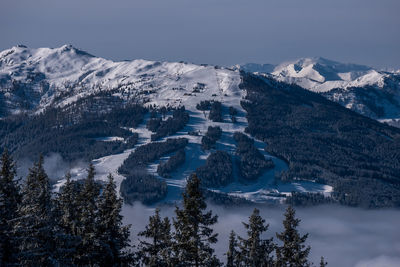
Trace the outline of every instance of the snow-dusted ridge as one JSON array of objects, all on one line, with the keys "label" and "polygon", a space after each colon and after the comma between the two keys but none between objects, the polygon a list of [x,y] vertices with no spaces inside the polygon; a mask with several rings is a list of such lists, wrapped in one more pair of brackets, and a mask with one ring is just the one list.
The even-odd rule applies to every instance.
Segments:
[{"label": "snow-dusted ridge", "polygon": [[[51,105],[64,106],[73,102],[82,97],[102,91],[111,91],[122,98],[139,97],[149,104],[177,106],[197,94],[192,92],[197,88],[209,97],[221,98],[225,95],[239,94],[237,86],[239,79],[239,72],[212,66],[204,66],[186,63],[177,63],[137,60],[116,62],[93,56],[69,45],[65,45],[59,48],[41,48],[33,49],[22,46],[17,46],[0,53],[0,77],[1,89],[4,93],[6,103],[13,108],[12,112],[19,112],[22,108],[17,106],[12,102],[19,96],[13,94],[16,82],[23,84],[27,95],[33,95],[32,99],[27,99],[32,102],[33,109],[40,110]],[[203,89],[202,82],[207,81],[207,85]]]},{"label": "snow-dusted ridge", "polygon": [[386,72],[377,70],[367,66],[355,64],[346,64],[319,57],[313,58],[301,58],[297,60],[285,62],[278,65],[270,65],[266,64],[262,65],[258,64],[246,64],[241,66],[241,68],[247,71],[253,72],[268,73],[273,75],[277,80],[289,83],[295,83],[307,89],[317,92],[325,92],[335,88],[362,87],[369,85],[375,85],[380,87],[384,87],[384,78],[390,76],[393,72]]},{"label": "snow-dusted ridge", "polygon": [[304,58],[275,65],[245,64],[238,67],[246,71],[259,73],[263,75],[267,75],[281,82],[296,84],[308,90],[322,94],[331,100],[339,103],[346,107],[362,114],[373,118],[390,119],[400,117],[400,75],[398,71],[385,71],[362,65],[352,64],[346,64],[319,57],[314,58]]},{"label": "snow-dusted ridge", "polygon": [[[58,48],[29,48],[20,45],[0,52],[0,105],[3,100],[7,113],[18,113],[22,111],[40,111],[49,106],[64,106],[74,102],[83,97],[101,92],[108,91],[124,99],[135,98],[151,104],[177,106],[191,98],[204,95],[222,99],[227,95],[240,95],[236,86],[230,86],[240,79],[239,70],[262,73],[282,82],[294,83],[306,89],[323,94],[330,99],[367,116],[382,119],[400,118],[400,73],[379,70],[366,66],[354,64],[345,64],[322,58],[304,58],[276,65],[245,64],[233,69],[185,63],[138,60],[116,62],[95,56],[66,44]],[[353,88],[361,88],[366,90],[357,90]],[[208,84],[203,88],[204,81]]]}]

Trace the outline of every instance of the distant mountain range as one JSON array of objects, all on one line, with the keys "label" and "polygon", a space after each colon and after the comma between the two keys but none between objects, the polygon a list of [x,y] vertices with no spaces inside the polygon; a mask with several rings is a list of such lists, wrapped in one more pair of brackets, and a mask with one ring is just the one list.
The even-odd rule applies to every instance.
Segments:
[{"label": "distant mountain range", "polygon": [[[59,48],[43,48],[33,49],[23,46],[19,46],[0,52],[0,99],[4,104],[0,112],[9,114],[27,110],[37,110],[53,104],[62,105],[80,97],[101,90],[111,90],[117,87],[125,86],[127,90],[146,87],[146,81],[157,80],[160,85],[165,82],[165,78],[169,80],[179,79],[187,73],[202,75],[213,70],[214,66],[202,66],[184,63],[173,63],[139,60],[116,62],[93,56],[70,45],[65,45]],[[385,120],[390,123],[392,119],[400,119],[400,72],[390,72],[377,70],[367,66],[352,64],[345,64],[321,58],[303,58],[298,60],[277,65],[265,64],[246,64],[238,66],[243,71],[256,72],[286,83],[294,83],[304,88],[321,94],[329,99],[368,117]],[[236,76],[228,73],[235,73],[226,69],[219,71],[215,69],[214,73],[226,73],[219,76]],[[183,82],[178,80],[167,83],[179,85]]]},{"label": "distant mountain range", "polygon": [[306,89],[319,93],[327,98],[355,111],[361,114],[377,119],[396,119],[400,118],[400,71],[395,72],[381,71],[367,66],[352,64],[345,64],[319,57],[320,58],[304,58],[297,60],[276,65],[264,64],[246,64],[239,66],[240,69],[251,72],[255,72],[267,75],[279,81],[296,84]]},{"label": "distant mountain range", "polygon": [[[106,180],[108,172],[114,175],[121,194],[128,203],[138,200],[145,203],[172,202],[179,198],[187,176],[196,172],[202,180],[208,196],[218,203],[267,202],[285,202],[304,205],[332,202],[370,207],[400,206],[400,130],[376,121],[376,119],[395,124],[400,115],[400,74],[395,72],[383,72],[364,66],[340,63],[320,58],[299,60],[275,66],[251,64],[233,67],[139,60],[115,62],[94,56],[68,45],[57,48],[30,48],[19,46],[0,52],[0,151],[6,147],[19,159],[33,159],[39,154],[50,155],[56,152],[73,167],[76,161],[94,162],[98,180]],[[72,169],[74,180],[85,176],[85,168],[77,167]],[[55,177],[57,189],[63,185],[63,177]]]}]

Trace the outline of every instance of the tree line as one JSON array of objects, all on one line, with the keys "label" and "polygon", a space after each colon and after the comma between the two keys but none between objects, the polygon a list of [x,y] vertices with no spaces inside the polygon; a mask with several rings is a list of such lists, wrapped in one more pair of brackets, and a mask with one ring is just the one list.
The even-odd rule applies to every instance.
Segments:
[{"label": "tree line", "polygon": [[[82,159],[88,161],[108,155],[119,153],[136,145],[138,137],[138,133],[132,133],[128,128],[135,128],[142,122],[144,114],[149,111],[140,105],[122,103],[113,97],[101,96],[97,95],[84,98],[62,108],[48,108],[42,113],[32,116],[25,114],[12,115],[0,120],[0,154],[3,147],[7,147],[16,157],[34,159],[39,152],[45,155],[52,152],[60,154],[64,159],[70,162]],[[119,141],[103,142],[96,138],[115,136],[124,138],[124,142]]]},{"label": "tree line", "polygon": [[[213,227],[218,221],[218,216],[213,214],[207,207],[200,180],[196,175],[192,175],[188,180],[184,191],[182,205],[175,207],[175,218],[162,218],[157,208],[144,230],[139,233],[139,244],[134,248],[130,241],[130,225],[123,225],[121,212],[122,202],[118,195],[112,175],[108,175],[108,180],[103,186],[95,181],[95,170],[93,165],[89,165],[86,178],[81,182],[71,180],[71,174],[66,175],[65,183],[58,193],[53,193],[50,186],[49,179],[43,167],[43,156],[34,164],[22,184],[16,178],[16,166],[6,149],[1,157],[0,168],[0,266],[197,266],[294,266],[313,266],[308,258],[311,247],[305,245],[308,234],[302,235],[297,230],[300,220],[296,218],[294,209],[288,206],[283,223],[285,230],[275,235],[281,244],[274,243],[273,238],[266,239],[262,236],[268,229],[268,225],[260,215],[259,210],[255,209],[244,226],[247,231],[245,237],[237,236],[232,230],[224,264],[216,255],[213,246],[218,240],[218,234],[214,232]],[[322,257],[320,266],[327,266],[325,261]]]},{"label": "tree line", "polygon": [[185,111],[185,106],[177,107],[173,112],[172,117],[167,118],[165,121],[160,118],[151,118],[147,124],[147,128],[155,133],[151,135],[151,141],[155,141],[166,136],[174,134],[185,127],[185,126],[189,121],[189,113]]},{"label": "tree line", "polygon": [[[140,146],[132,152],[120,167],[118,171],[126,177],[121,184],[120,192],[125,202],[132,203],[139,200],[145,204],[151,204],[164,198],[167,193],[167,187],[166,182],[157,178],[153,175],[148,173],[145,167],[147,164],[156,160],[163,156],[185,148],[189,140],[185,138],[171,138],[161,142],[153,142]],[[174,163],[169,162],[168,168],[173,167]]]},{"label": "tree line", "polygon": [[240,132],[235,132],[233,136],[237,144],[236,147],[236,153],[239,158],[237,161],[241,178],[245,181],[253,181],[258,179],[266,169],[271,169],[275,167],[275,165],[271,159],[265,159],[264,155],[256,148],[254,144],[254,140],[250,138],[246,135]]}]

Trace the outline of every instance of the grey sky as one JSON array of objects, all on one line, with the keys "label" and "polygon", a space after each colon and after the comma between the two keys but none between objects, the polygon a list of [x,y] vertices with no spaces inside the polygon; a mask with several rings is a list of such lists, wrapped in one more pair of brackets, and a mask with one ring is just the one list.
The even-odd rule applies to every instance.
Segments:
[{"label": "grey sky", "polygon": [[320,56],[344,62],[351,62],[386,68],[400,68],[400,0],[191,0],[70,0],[66,1],[54,0],[0,0],[0,50],[6,49],[17,44],[24,44],[30,47],[56,47],[69,43],[95,55],[115,60],[142,58],[156,60],[185,61],[226,65],[249,62],[266,63],[276,63],[301,57]]}]

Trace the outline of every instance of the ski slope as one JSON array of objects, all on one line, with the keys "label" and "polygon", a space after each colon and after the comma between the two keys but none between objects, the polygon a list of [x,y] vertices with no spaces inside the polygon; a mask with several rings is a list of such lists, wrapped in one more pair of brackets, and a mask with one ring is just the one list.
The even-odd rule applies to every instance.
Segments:
[{"label": "ski slope", "polygon": [[[49,106],[64,107],[86,96],[107,92],[126,101],[138,101],[148,107],[173,107],[184,106],[190,116],[189,122],[182,131],[162,139],[184,137],[190,141],[186,149],[187,158],[185,164],[172,174],[173,178],[165,180],[168,186],[168,195],[164,201],[173,202],[179,199],[187,177],[205,162],[211,151],[201,150],[201,137],[206,133],[209,126],[219,126],[223,132],[222,137],[217,143],[216,149],[229,152],[235,160],[235,142],[232,135],[236,132],[244,132],[247,125],[246,114],[240,105],[245,97],[245,91],[239,88],[241,78],[239,70],[221,67],[186,63],[162,62],[138,60],[115,62],[94,56],[68,45],[57,48],[43,48],[33,49],[22,46],[13,47],[0,53],[0,75],[3,91],[7,91],[4,100],[11,102],[17,97],[12,95],[13,90],[7,90],[8,86],[19,82],[25,86],[26,92],[36,97],[34,112],[39,112]],[[329,193],[332,189],[325,185],[300,181],[289,184],[274,184],[275,173],[287,169],[286,163],[264,152],[265,144],[256,140],[256,145],[266,158],[272,158],[276,166],[273,170],[268,171],[254,183],[246,185],[238,182],[238,174],[236,168],[234,174],[235,182],[221,188],[209,188],[215,191],[222,192],[257,202],[282,201],[282,196],[289,195],[292,191]],[[135,149],[150,142],[151,133],[145,127],[148,116],[140,126],[130,131],[138,133],[139,141],[137,145],[121,153],[92,160],[96,170],[96,179],[106,181],[109,172],[114,176],[118,190],[124,178],[117,170]],[[208,112],[196,110],[196,105],[204,100],[213,100],[221,102],[224,108],[223,115],[223,122],[213,122],[208,119]],[[86,177],[86,171],[83,167],[70,170],[74,180]],[[113,136],[104,136],[96,140],[104,142],[117,141],[124,142],[123,137]],[[227,111],[228,106],[238,110],[237,122],[233,124]],[[148,172],[162,179],[156,172],[159,161],[147,165]],[[56,185],[56,190],[61,187],[65,181],[61,179]],[[198,136],[188,135],[194,131],[199,132]],[[23,111],[16,108],[14,113]],[[161,161],[168,160],[165,156]]]}]

